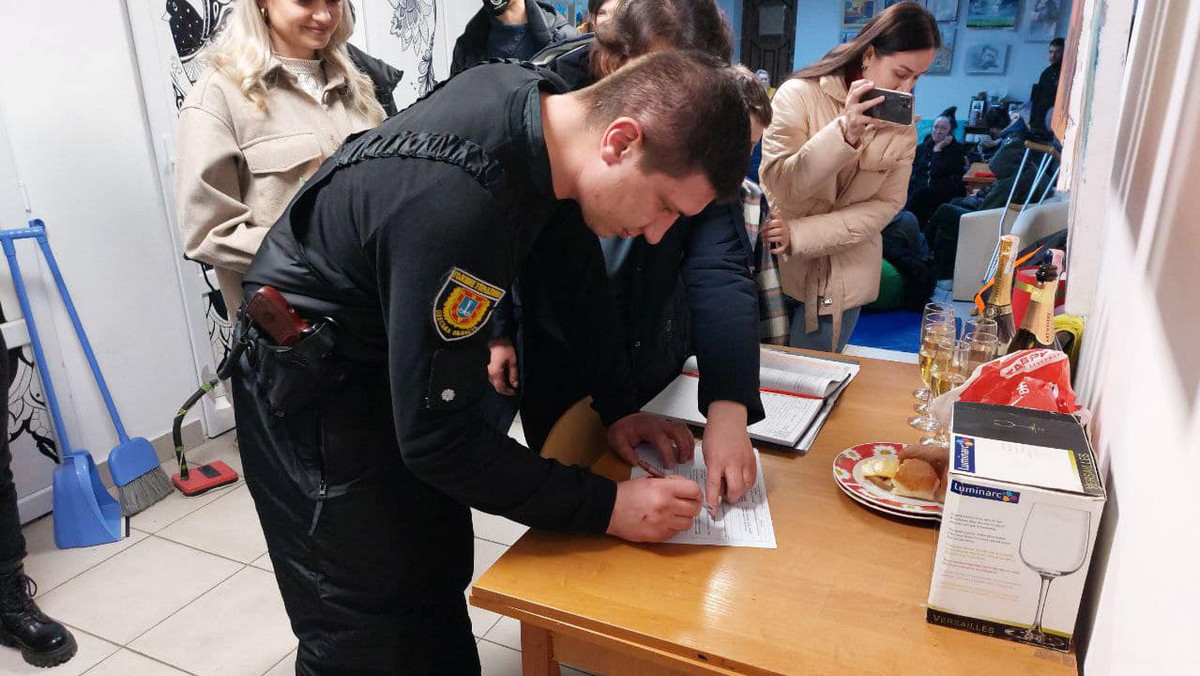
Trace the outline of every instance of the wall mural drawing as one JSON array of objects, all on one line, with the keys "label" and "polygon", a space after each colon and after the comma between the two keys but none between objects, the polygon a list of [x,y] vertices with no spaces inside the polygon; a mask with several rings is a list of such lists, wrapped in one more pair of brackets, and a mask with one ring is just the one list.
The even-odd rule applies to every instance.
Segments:
[{"label": "wall mural drawing", "polygon": [[200,0],[202,6],[201,11],[187,0],[166,0],[163,20],[168,21],[175,48],[171,66],[171,77],[176,109],[181,107],[188,91],[207,66],[207,62],[199,55],[232,8],[232,0]]},{"label": "wall mural drawing", "polygon": [[434,40],[437,23],[437,8],[434,0],[387,0],[393,9],[390,29],[390,33],[399,38],[403,49],[408,50],[418,57],[417,77],[414,83],[416,97],[421,97],[431,91],[436,83],[433,67]]},{"label": "wall mural drawing", "polygon": [[[0,354],[0,359],[8,359],[8,372],[13,380],[8,393],[8,441],[14,455],[32,445],[38,452],[57,463],[61,462],[61,456],[58,448],[51,418],[32,356],[27,353],[27,346],[10,346],[6,354]],[[7,321],[4,311],[0,307],[0,325]]]},{"label": "wall mural drawing", "polygon": [[[169,25],[175,52],[171,57],[170,73],[176,111],[180,109],[191,87],[208,66],[201,54],[232,9],[233,0],[202,0],[199,9],[188,0],[166,0],[163,18]],[[209,282],[210,292],[206,294],[205,309],[208,338],[215,358],[219,364],[226,355],[232,328],[218,289]],[[206,274],[211,269],[210,265],[196,262]]]}]

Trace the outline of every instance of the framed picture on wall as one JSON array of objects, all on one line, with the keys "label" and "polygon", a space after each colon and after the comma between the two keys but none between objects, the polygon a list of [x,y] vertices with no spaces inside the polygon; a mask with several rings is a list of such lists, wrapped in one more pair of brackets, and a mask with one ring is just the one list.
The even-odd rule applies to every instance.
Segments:
[{"label": "framed picture on wall", "polygon": [[923,3],[926,8],[935,18],[938,22],[952,22],[958,20],[959,0],[923,0]]},{"label": "framed picture on wall", "polygon": [[874,17],[875,11],[876,0],[843,0],[843,11],[842,22],[843,28],[860,28],[865,25]]},{"label": "framed picture on wall", "polygon": [[1048,42],[1056,36],[1059,22],[1062,12],[1063,6],[1068,0],[1027,0],[1023,24],[1026,30],[1026,40],[1036,42]]},{"label": "framed picture on wall", "polygon": [[944,26],[939,25],[939,29],[941,36],[942,46],[936,51],[935,56],[926,74],[938,75],[939,74],[950,74],[952,67],[956,30],[956,27],[952,25]]},{"label": "framed picture on wall", "polygon": [[1019,0],[969,0],[967,7],[967,16],[966,23],[968,28],[1014,28],[1017,24],[1018,16]]},{"label": "framed picture on wall", "polygon": [[861,32],[857,29],[846,29],[839,32],[839,44],[850,42]]},{"label": "framed picture on wall", "polygon": [[1009,45],[1003,41],[983,39],[970,45],[967,50],[966,61],[966,73],[984,75],[1003,75],[1006,70]]}]

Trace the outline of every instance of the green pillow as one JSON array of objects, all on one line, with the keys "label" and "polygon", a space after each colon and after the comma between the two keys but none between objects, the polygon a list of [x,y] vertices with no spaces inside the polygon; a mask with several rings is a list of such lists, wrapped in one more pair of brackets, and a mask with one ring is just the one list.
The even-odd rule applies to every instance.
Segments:
[{"label": "green pillow", "polygon": [[879,296],[875,301],[864,307],[865,312],[882,312],[900,309],[903,305],[905,285],[903,278],[891,263],[884,259],[882,265]]}]

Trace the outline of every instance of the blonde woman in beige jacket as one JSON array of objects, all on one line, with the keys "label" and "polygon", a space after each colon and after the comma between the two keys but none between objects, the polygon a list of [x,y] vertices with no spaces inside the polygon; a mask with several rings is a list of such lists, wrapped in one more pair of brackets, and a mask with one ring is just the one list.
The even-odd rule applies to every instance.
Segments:
[{"label": "blonde woman in beige jacket", "polygon": [[773,121],[763,138],[762,185],[774,217],[764,228],[764,237],[784,253],[779,262],[782,290],[792,300],[789,346],[840,352],[848,341],[861,307],[878,297],[882,255],[881,232],[905,204],[916,144],[915,128],[881,122],[864,114],[884,98],[861,99],[872,87],[911,92],[919,76],[927,70],[941,41],[935,19],[917,3],[902,3],[893,5],[870,22],[855,40],[831,50],[822,60],[799,71],[780,87],[772,101]]},{"label": "blonde woman in beige jacket", "polygon": [[211,64],[191,89],[181,109],[176,140],[175,183],[177,218],[188,257],[213,265],[231,321],[241,304],[241,280],[266,234],[303,183],[349,134],[373,127],[385,117],[369,78],[355,68],[345,47],[355,23],[343,0],[239,0],[207,55]]}]

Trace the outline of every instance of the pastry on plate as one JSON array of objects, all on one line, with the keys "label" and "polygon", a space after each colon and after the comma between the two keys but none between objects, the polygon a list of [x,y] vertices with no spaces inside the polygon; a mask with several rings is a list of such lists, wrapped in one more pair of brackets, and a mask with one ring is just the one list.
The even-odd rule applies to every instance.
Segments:
[{"label": "pastry on plate", "polygon": [[892,478],[892,493],[896,495],[931,501],[936,501],[942,481],[939,474],[929,462],[916,458],[910,458],[901,462],[898,470]]},{"label": "pastry on plate", "polygon": [[922,460],[931,465],[944,482],[948,470],[950,453],[948,447],[914,444],[907,444],[899,451],[899,459],[903,461],[911,458]]},{"label": "pastry on plate", "polygon": [[858,466],[864,478],[885,491],[892,491],[893,487],[892,478],[898,470],[900,465],[900,459],[893,455],[877,455],[861,461]]}]

